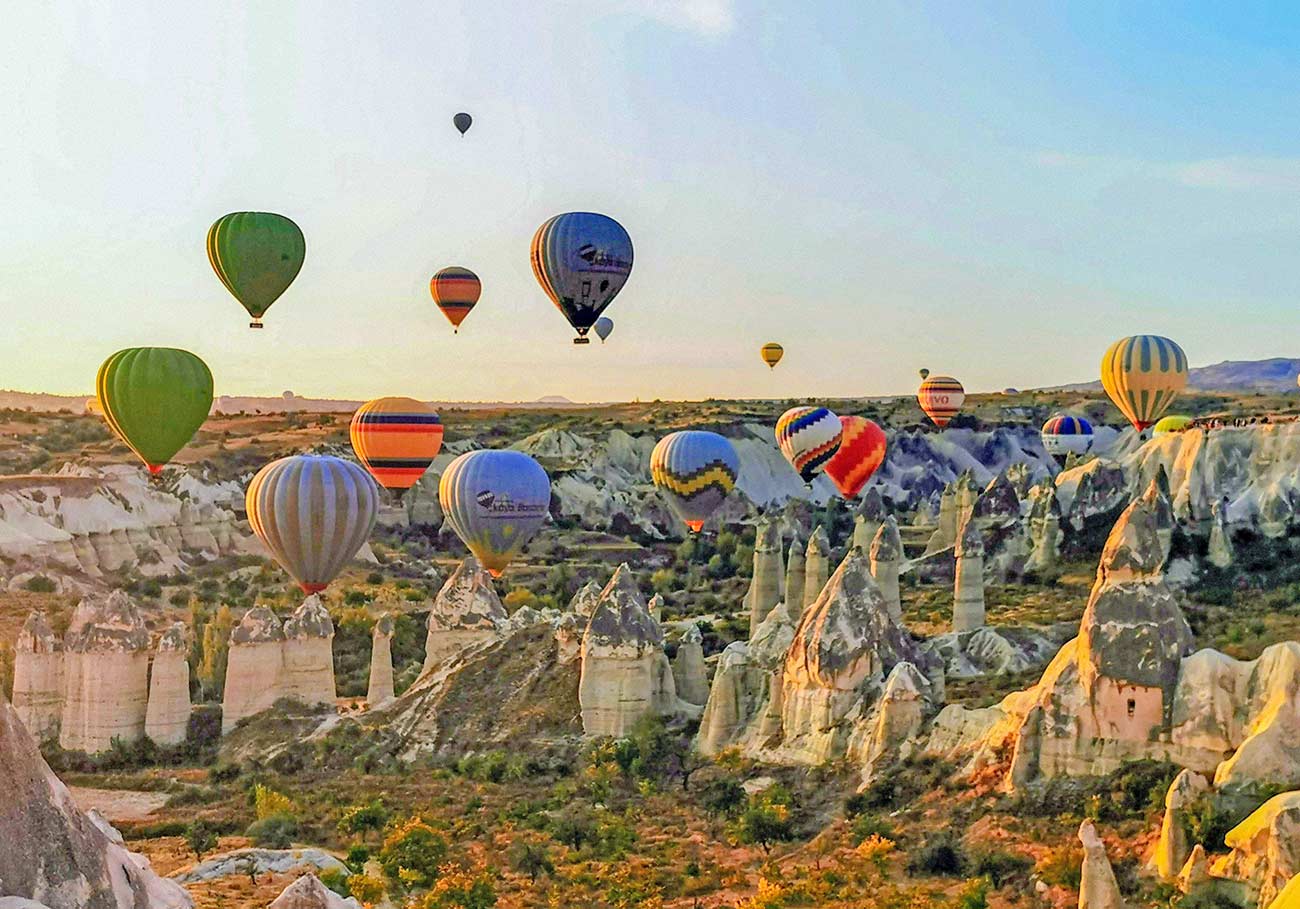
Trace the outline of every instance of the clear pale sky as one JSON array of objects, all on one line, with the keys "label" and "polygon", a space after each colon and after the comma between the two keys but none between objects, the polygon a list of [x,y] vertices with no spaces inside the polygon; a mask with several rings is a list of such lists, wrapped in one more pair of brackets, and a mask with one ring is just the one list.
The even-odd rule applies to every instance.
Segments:
[{"label": "clear pale sky", "polygon": [[[212,366],[219,394],[406,395],[435,399],[531,399],[557,393],[577,400],[885,394],[912,391],[921,365],[983,391],[1090,379],[1109,340],[1139,331],[1166,334],[1181,342],[1193,364],[1294,354],[1300,224],[1300,18],[1284,5],[1237,10],[1233,4],[748,2],[717,0],[10,4],[0,44],[0,300],[5,316],[0,388],[88,393],[100,362],[120,346],[171,345],[191,348]],[[536,285],[527,258],[533,230],[552,213],[586,209],[615,216],[632,234],[637,259],[628,285],[608,311],[617,326],[608,344],[574,348],[569,327]],[[212,273],[203,248],[207,226],[222,213],[250,208],[290,214],[307,235],[307,264],[258,333]],[[427,296],[429,274],[447,264],[470,266],[484,281],[483,299],[456,337]],[[779,339],[788,355],[774,373],[759,363],[758,347]],[[464,140],[449,122],[458,109],[476,117]]]}]

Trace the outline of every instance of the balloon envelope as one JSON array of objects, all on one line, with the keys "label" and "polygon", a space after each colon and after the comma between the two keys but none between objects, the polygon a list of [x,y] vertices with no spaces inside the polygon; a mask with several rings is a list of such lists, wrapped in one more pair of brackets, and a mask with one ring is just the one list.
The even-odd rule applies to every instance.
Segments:
[{"label": "balloon envelope", "polygon": [[1192,425],[1194,421],[1194,417],[1183,415],[1167,415],[1155,423],[1152,431],[1154,436],[1183,431]]},{"label": "balloon envelope", "polygon": [[781,344],[774,342],[770,342],[763,345],[759,352],[762,359],[770,368],[774,368],[780,361],[783,358],[784,350]]},{"label": "balloon envelope", "polygon": [[442,269],[433,275],[430,282],[430,292],[435,303],[456,330],[477,303],[481,294],[481,282],[475,273],[465,268],[452,266]]},{"label": "balloon envelope", "polygon": [[444,431],[439,416],[432,406],[407,397],[384,397],[367,402],[354,413],[350,426],[350,438],[357,457],[380,485],[391,490],[405,490],[417,483],[441,449]]},{"label": "balloon envelope", "polygon": [[472,124],[473,120],[471,115],[465,112],[459,112],[453,116],[453,123],[462,136],[466,133]]},{"label": "balloon envelope", "polygon": [[498,577],[547,518],[550,500],[549,478],[543,468],[532,458],[520,452],[508,450],[478,450],[465,453],[451,462],[443,473],[439,485],[439,497],[443,513],[462,540],[479,561],[494,577]]},{"label": "balloon envelope", "polygon": [[945,376],[930,376],[923,381],[918,392],[918,401],[922,409],[935,425],[942,429],[960,409],[964,401],[965,395],[963,386],[956,379]]},{"label": "balloon envelope", "polygon": [[693,532],[700,532],[705,521],[714,513],[734,487],[739,473],[739,458],[733,446],[725,437],[713,432],[690,430],[671,433],[657,443],[651,454],[651,475],[656,486],[665,496],[673,510]]},{"label": "balloon envelope", "polygon": [[378,489],[368,474],[354,463],[327,455],[299,455],[278,459],[263,467],[252,479],[246,493],[246,507],[250,525],[284,570],[309,594],[323,590],[367,542],[378,512]]},{"label": "balloon envelope", "polygon": [[1081,454],[1089,450],[1094,440],[1094,430],[1090,423],[1085,419],[1068,415],[1056,414],[1043,424],[1040,435],[1045,450],[1052,456],[1062,456],[1072,453]]},{"label": "balloon envelope", "polygon": [[598,335],[603,343],[612,332],[614,328],[614,324],[610,318],[601,316],[594,324],[594,332]]},{"label": "balloon envelope", "polygon": [[1110,399],[1139,432],[1154,424],[1167,410],[1187,384],[1188,368],[1186,357],[1180,346],[1168,338],[1152,335],[1136,335],[1116,341],[1106,352],[1101,363],[1101,380]]},{"label": "balloon envelope", "polygon": [[117,351],[103,362],[96,377],[96,400],[110,428],[140,457],[152,474],[158,474],[169,460],[190,441],[209,414],[213,400],[213,377],[206,364],[192,352],[171,348],[141,347]]},{"label": "balloon envelope", "polygon": [[619,222],[602,214],[586,212],[570,212],[553,217],[541,225],[531,243],[531,263],[535,276],[545,292],[580,336],[574,343],[586,343],[586,335],[597,319],[618,294],[629,277],[633,262],[633,250],[630,238]]},{"label": "balloon envelope", "polygon": [[873,421],[859,416],[841,416],[842,436],[839,447],[823,468],[844,498],[851,498],[859,493],[883,462],[886,454],[887,440],[883,429]]},{"label": "balloon envelope", "polygon": [[839,447],[842,436],[842,425],[838,417],[827,408],[806,406],[788,409],[778,420],[775,433],[780,450],[806,483],[810,484]]},{"label": "balloon envelope", "polygon": [[252,327],[261,327],[261,318],[297,277],[305,258],[305,239],[301,230],[293,221],[283,215],[261,212],[235,212],[223,216],[212,225],[207,235],[207,249],[210,262],[219,279],[253,317]]},{"label": "balloon envelope", "polygon": [[923,380],[927,378],[930,374],[930,370],[927,368],[922,368],[918,371],[921,379]]}]

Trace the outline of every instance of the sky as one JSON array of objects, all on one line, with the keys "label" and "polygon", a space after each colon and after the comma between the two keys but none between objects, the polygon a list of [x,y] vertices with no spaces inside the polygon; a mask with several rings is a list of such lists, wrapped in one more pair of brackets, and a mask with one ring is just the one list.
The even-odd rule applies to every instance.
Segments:
[{"label": "sky", "polygon": [[[918,367],[959,377],[972,391],[1089,381],[1112,339],[1149,331],[1179,340],[1193,365],[1294,354],[1300,223],[1300,18],[1282,4],[748,2],[744,0],[497,0],[493,2],[278,2],[17,4],[7,11],[0,55],[0,304],[6,317],[0,388],[89,393],[98,364],[119,347],[185,346],[210,364],[218,394],[365,398],[394,393],[435,400],[529,400],[552,394],[579,400],[886,395],[913,391]],[[616,327],[608,343],[580,347],[531,274],[528,245],[539,223],[564,210],[597,210],[618,219],[633,237],[636,265],[608,312]],[[208,225],[235,209],[287,213],[307,235],[306,265],[257,333],[211,271],[203,246]],[[452,263],[474,269],[484,285],[480,304],[455,336],[428,296],[429,275]],[[757,352],[770,339],[786,346],[786,360],[769,372]],[[476,120],[463,139],[450,121],[462,109]]]}]

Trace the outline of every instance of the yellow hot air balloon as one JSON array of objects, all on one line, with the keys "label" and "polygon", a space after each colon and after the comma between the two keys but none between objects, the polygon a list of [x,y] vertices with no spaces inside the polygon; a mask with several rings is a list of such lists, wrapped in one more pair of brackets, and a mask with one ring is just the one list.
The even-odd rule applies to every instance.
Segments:
[{"label": "yellow hot air balloon", "polygon": [[1192,426],[1195,418],[1185,415],[1167,415],[1155,423],[1152,431],[1154,436],[1159,436],[1171,433],[1181,432]]},{"label": "yellow hot air balloon", "polygon": [[1119,340],[1110,346],[1103,358],[1101,366],[1101,378],[1104,389],[1118,408],[1139,432],[1153,425],[1171,405],[1179,393],[1186,387],[1188,376],[1187,360],[1183,351],[1173,340],[1153,335],[1136,335]]},{"label": "yellow hot air balloon", "polygon": [[762,359],[770,368],[774,368],[782,359],[784,352],[783,346],[775,342],[770,342],[762,346],[760,353]]}]

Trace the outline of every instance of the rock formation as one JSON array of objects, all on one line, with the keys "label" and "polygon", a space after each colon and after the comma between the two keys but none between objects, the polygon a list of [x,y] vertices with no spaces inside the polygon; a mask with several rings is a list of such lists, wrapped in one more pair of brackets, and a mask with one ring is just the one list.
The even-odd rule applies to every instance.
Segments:
[{"label": "rock formation", "polygon": [[805,553],[805,580],[801,603],[805,607],[815,601],[829,578],[830,547],[830,541],[824,526],[818,526],[809,539]]},{"label": "rock formation", "polygon": [[368,706],[373,708],[387,703],[395,697],[391,645],[395,630],[395,623],[391,614],[385,613],[376,620],[372,633],[372,647],[367,695],[366,701]]},{"label": "rock formation", "polygon": [[43,611],[33,611],[26,620],[18,636],[15,646],[13,685],[13,706],[18,716],[35,739],[42,741],[57,736],[62,709],[64,685],[64,670],[62,644],[51,628]]},{"label": "rock formation", "polygon": [[593,610],[603,588],[600,584],[593,580],[586,583],[577,591],[571,600],[569,606],[570,611],[582,617],[584,621],[589,618]]},{"label": "rock formation", "polygon": [[863,492],[855,514],[852,545],[864,550],[868,550],[887,514],[879,488],[873,485]]},{"label": "rock formation", "polygon": [[1104,844],[1098,835],[1092,822],[1085,820],[1080,827],[1078,835],[1084,851],[1080,884],[1079,909],[1123,909],[1124,903],[1111,865],[1107,856]]},{"label": "rock formation", "polygon": [[0,803],[0,892],[9,897],[31,900],[51,909],[190,909],[192,902],[181,886],[155,875],[144,857],[128,852],[121,844],[120,835],[112,836],[77,809],[64,785],[53,774],[11,706],[0,695],[0,792],[6,793]]},{"label": "rock formation", "polygon": [[308,597],[284,624],[283,666],[280,684],[281,696],[308,706],[334,706],[336,696],[332,643],[334,632],[333,621],[318,595],[313,594]]},{"label": "rock formation", "polygon": [[702,707],[707,703],[709,692],[707,674],[702,645],[702,635],[698,625],[692,623],[683,635],[677,649],[673,664],[673,675],[676,693],[680,698],[688,703]]},{"label": "rock formation", "polygon": [[985,624],[985,613],[983,563],[984,550],[981,532],[977,522],[970,519],[962,529],[956,548],[956,575],[954,591],[953,622],[953,631],[959,633],[976,630]]},{"label": "rock formation", "polygon": [[785,655],[793,639],[796,621],[786,603],[779,603],[768,615],[747,643],[738,641],[729,645],[720,656],[697,738],[697,747],[703,754],[712,755],[736,744],[765,742],[768,736],[780,731],[782,676]]},{"label": "rock formation", "polygon": [[1031,488],[1029,495],[1030,508],[1028,527],[1030,550],[1026,564],[1028,570],[1039,572],[1050,570],[1057,563],[1062,532],[1060,524],[1061,513],[1054,485],[1049,482]]},{"label": "rock formation", "polygon": [[1230,530],[1227,521],[1228,505],[1226,498],[1214,504],[1212,510],[1212,521],[1207,554],[1208,561],[1219,568],[1228,568],[1233,563],[1235,556]]},{"label": "rock formation", "polygon": [[763,517],[757,526],[754,552],[752,580],[744,603],[750,617],[750,636],[754,633],[770,611],[783,598],[784,572],[782,561],[782,541],[779,523]]},{"label": "rock formation", "polygon": [[123,591],[115,591],[102,599],[85,598],[77,609],[65,640],[65,691],[59,737],[61,747],[70,751],[81,751],[92,754],[110,749],[115,738],[129,743],[144,737],[148,696],[149,632],[136,607]]},{"label": "rock formation", "polygon": [[869,547],[870,566],[872,575],[883,597],[891,617],[898,622],[902,620],[901,597],[899,585],[899,569],[903,554],[902,541],[895,518],[891,515],[880,525]]},{"label": "rock formation", "polygon": [[187,625],[177,622],[164,631],[156,645],[149,678],[149,691],[144,732],[156,745],[172,747],[185,743],[191,711],[189,666],[187,659]]},{"label": "rock formation", "polygon": [[784,594],[783,601],[789,609],[792,615],[797,616],[804,608],[806,548],[796,536],[789,545],[786,571],[784,581]]},{"label": "rock formation", "polygon": [[1190,770],[1184,769],[1176,777],[1168,789],[1165,799],[1165,809],[1160,830],[1160,836],[1153,853],[1150,866],[1162,880],[1173,882],[1187,861],[1190,853],[1186,824],[1186,809],[1208,790],[1208,783],[1204,777]]},{"label": "rock formation", "polygon": [[555,623],[553,633],[558,649],[558,661],[563,664],[577,660],[581,654],[581,643],[585,628],[586,619],[580,618],[578,614],[571,612],[566,612]]},{"label": "rock formation", "polygon": [[247,611],[231,632],[223,698],[223,735],[232,730],[240,720],[271,708],[281,696],[281,679],[283,664],[284,633],[280,621],[268,607],[258,606]]},{"label": "rock formation", "polygon": [[1227,834],[1223,840],[1231,851],[1228,855],[1214,862],[1210,869],[1210,876],[1238,881],[1244,884],[1250,897],[1260,906],[1268,906],[1293,877],[1300,873],[1300,792],[1286,792],[1271,798]]},{"label": "rock formation", "polygon": [[1006,526],[1021,521],[1021,505],[1019,497],[1008,476],[1004,472],[996,475],[978,495],[972,507],[971,516],[983,529]]},{"label": "rock formation", "polygon": [[664,604],[664,599],[661,594],[655,593],[647,603],[647,610],[652,619],[657,623],[662,622],[662,612]]},{"label": "rock formation", "polygon": [[435,599],[429,615],[424,671],[428,672],[446,659],[477,643],[495,638],[509,617],[500,601],[489,575],[472,556],[465,558],[448,578]]},{"label": "rock formation", "polygon": [[860,740],[850,744],[850,753],[863,767],[864,780],[869,780],[876,768],[885,766],[909,756],[917,740],[930,706],[929,696],[931,689],[929,681],[912,663],[904,661],[896,664],[887,677],[872,720],[863,725]]},{"label": "rock formation", "polygon": [[313,874],[308,873],[299,877],[292,883],[273,901],[269,905],[269,909],[360,909],[360,905],[354,897],[343,898],[328,888]]},{"label": "rock formation", "polygon": [[584,733],[590,736],[624,736],[642,716],[675,701],[671,673],[662,649],[663,635],[659,625],[651,617],[630,569],[626,564],[620,566],[602,592],[584,634],[581,649],[581,672],[579,695]]}]

